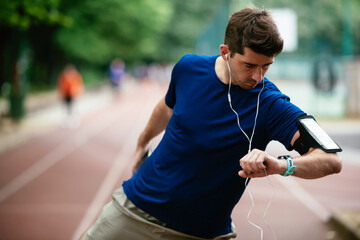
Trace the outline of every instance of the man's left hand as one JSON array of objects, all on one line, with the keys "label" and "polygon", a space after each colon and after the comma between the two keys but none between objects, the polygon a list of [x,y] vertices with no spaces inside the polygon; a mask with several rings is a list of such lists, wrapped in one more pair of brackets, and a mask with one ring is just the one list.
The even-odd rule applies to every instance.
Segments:
[{"label": "man's left hand", "polygon": [[243,168],[238,173],[240,177],[247,178],[265,177],[266,175],[275,174],[280,174],[286,171],[287,167],[287,162],[279,160],[265,152],[257,149],[253,149],[250,153],[246,154],[243,158],[240,159],[240,166]]}]

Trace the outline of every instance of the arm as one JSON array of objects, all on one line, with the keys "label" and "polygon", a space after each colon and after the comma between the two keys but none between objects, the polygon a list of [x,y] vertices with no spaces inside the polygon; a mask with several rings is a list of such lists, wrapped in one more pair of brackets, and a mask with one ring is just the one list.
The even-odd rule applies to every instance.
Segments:
[{"label": "arm", "polygon": [[[338,173],[341,171],[342,165],[340,157],[335,153],[327,153],[319,149],[311,148],[307,153],[301,156],[293,158],[296,168],[293,175],[302,178],[311,179],[323,177],[330,174]],[[287,168],[287,164],[286,160],[279,160],[263,151],[253,149],[250,153],[244,156],[240,161],[240,164],[244,170],[239,171],[239,176],[246,178],[262,177],[266,176],[264,169],[266,169],[266,174],[283,174]],[[292,138],[291,144],[292,146],[300,135],[298,130]]]},{"label": "arm", "polygon": [[157,104],[154,109],[150,118],[143,132],[139,136],[135,153],[135,159],[133,167],[133,172],[137,171],[143,162],[142,159],[146,153],[150,140],[152,139],[162,132],[166,127],[174,111],[166,105],[164,96]]}]

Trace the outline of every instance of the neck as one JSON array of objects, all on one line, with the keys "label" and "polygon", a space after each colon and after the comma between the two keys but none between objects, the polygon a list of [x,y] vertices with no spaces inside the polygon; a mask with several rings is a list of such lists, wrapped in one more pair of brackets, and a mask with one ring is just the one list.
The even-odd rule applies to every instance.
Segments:
[{"label": "neck", "polygon": [[219,56],[216,61],[215,64],[215,70],[216,74],[221,81],[225,84],[229,84],[229,74],[226,61],[220,56]]}]

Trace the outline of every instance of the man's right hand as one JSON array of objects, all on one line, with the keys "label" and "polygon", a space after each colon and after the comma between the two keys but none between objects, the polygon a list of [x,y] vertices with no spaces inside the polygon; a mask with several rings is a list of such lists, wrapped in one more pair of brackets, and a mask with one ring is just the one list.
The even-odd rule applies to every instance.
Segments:
[{"label": "man's right hand", "polygon": [[132,168],[132,172],[135,173],[139,170],[140,167],[145,161],[148,156],[148,149],[142,147],[138,147],[136,150],[134,158],[134,163]]}]

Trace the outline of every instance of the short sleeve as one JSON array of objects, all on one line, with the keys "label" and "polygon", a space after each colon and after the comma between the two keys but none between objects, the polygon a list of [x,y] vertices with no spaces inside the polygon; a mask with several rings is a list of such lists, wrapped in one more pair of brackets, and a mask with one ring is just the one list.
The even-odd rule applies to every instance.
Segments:
[{"label": "short sleeve", "polygon": [[290,102],[290,100],[287,96],[283,95],[283,97],[276,98],[272,103],[269,108],[267,122],[268,132],[270,139],[279,141],[289,150],[293,150],[290,144],[293,137],[297,129],[296,119],[300,116],[307,115],[300,108]]},{"label": "short sleeve", "polygon": [[191,56],[188,54],[186,55],[184,55],[174,67],[172,71],[171,78],[168,90],[165,97],[165,102],[167,106],[173,109],[176,103],[176,87],[178,80],[179,78],[180,80],[181,74],[185,71],[186,67],[186,65],[187,59]]},{"label": "short sleeve", "polygon": [[171,78],[168,90],[165,96],[165,102],[167,106],[173,109],[175,105],[176,101],[175,83],[176,82],[175,78],[176,66],[175,66],[172,72]]}]

